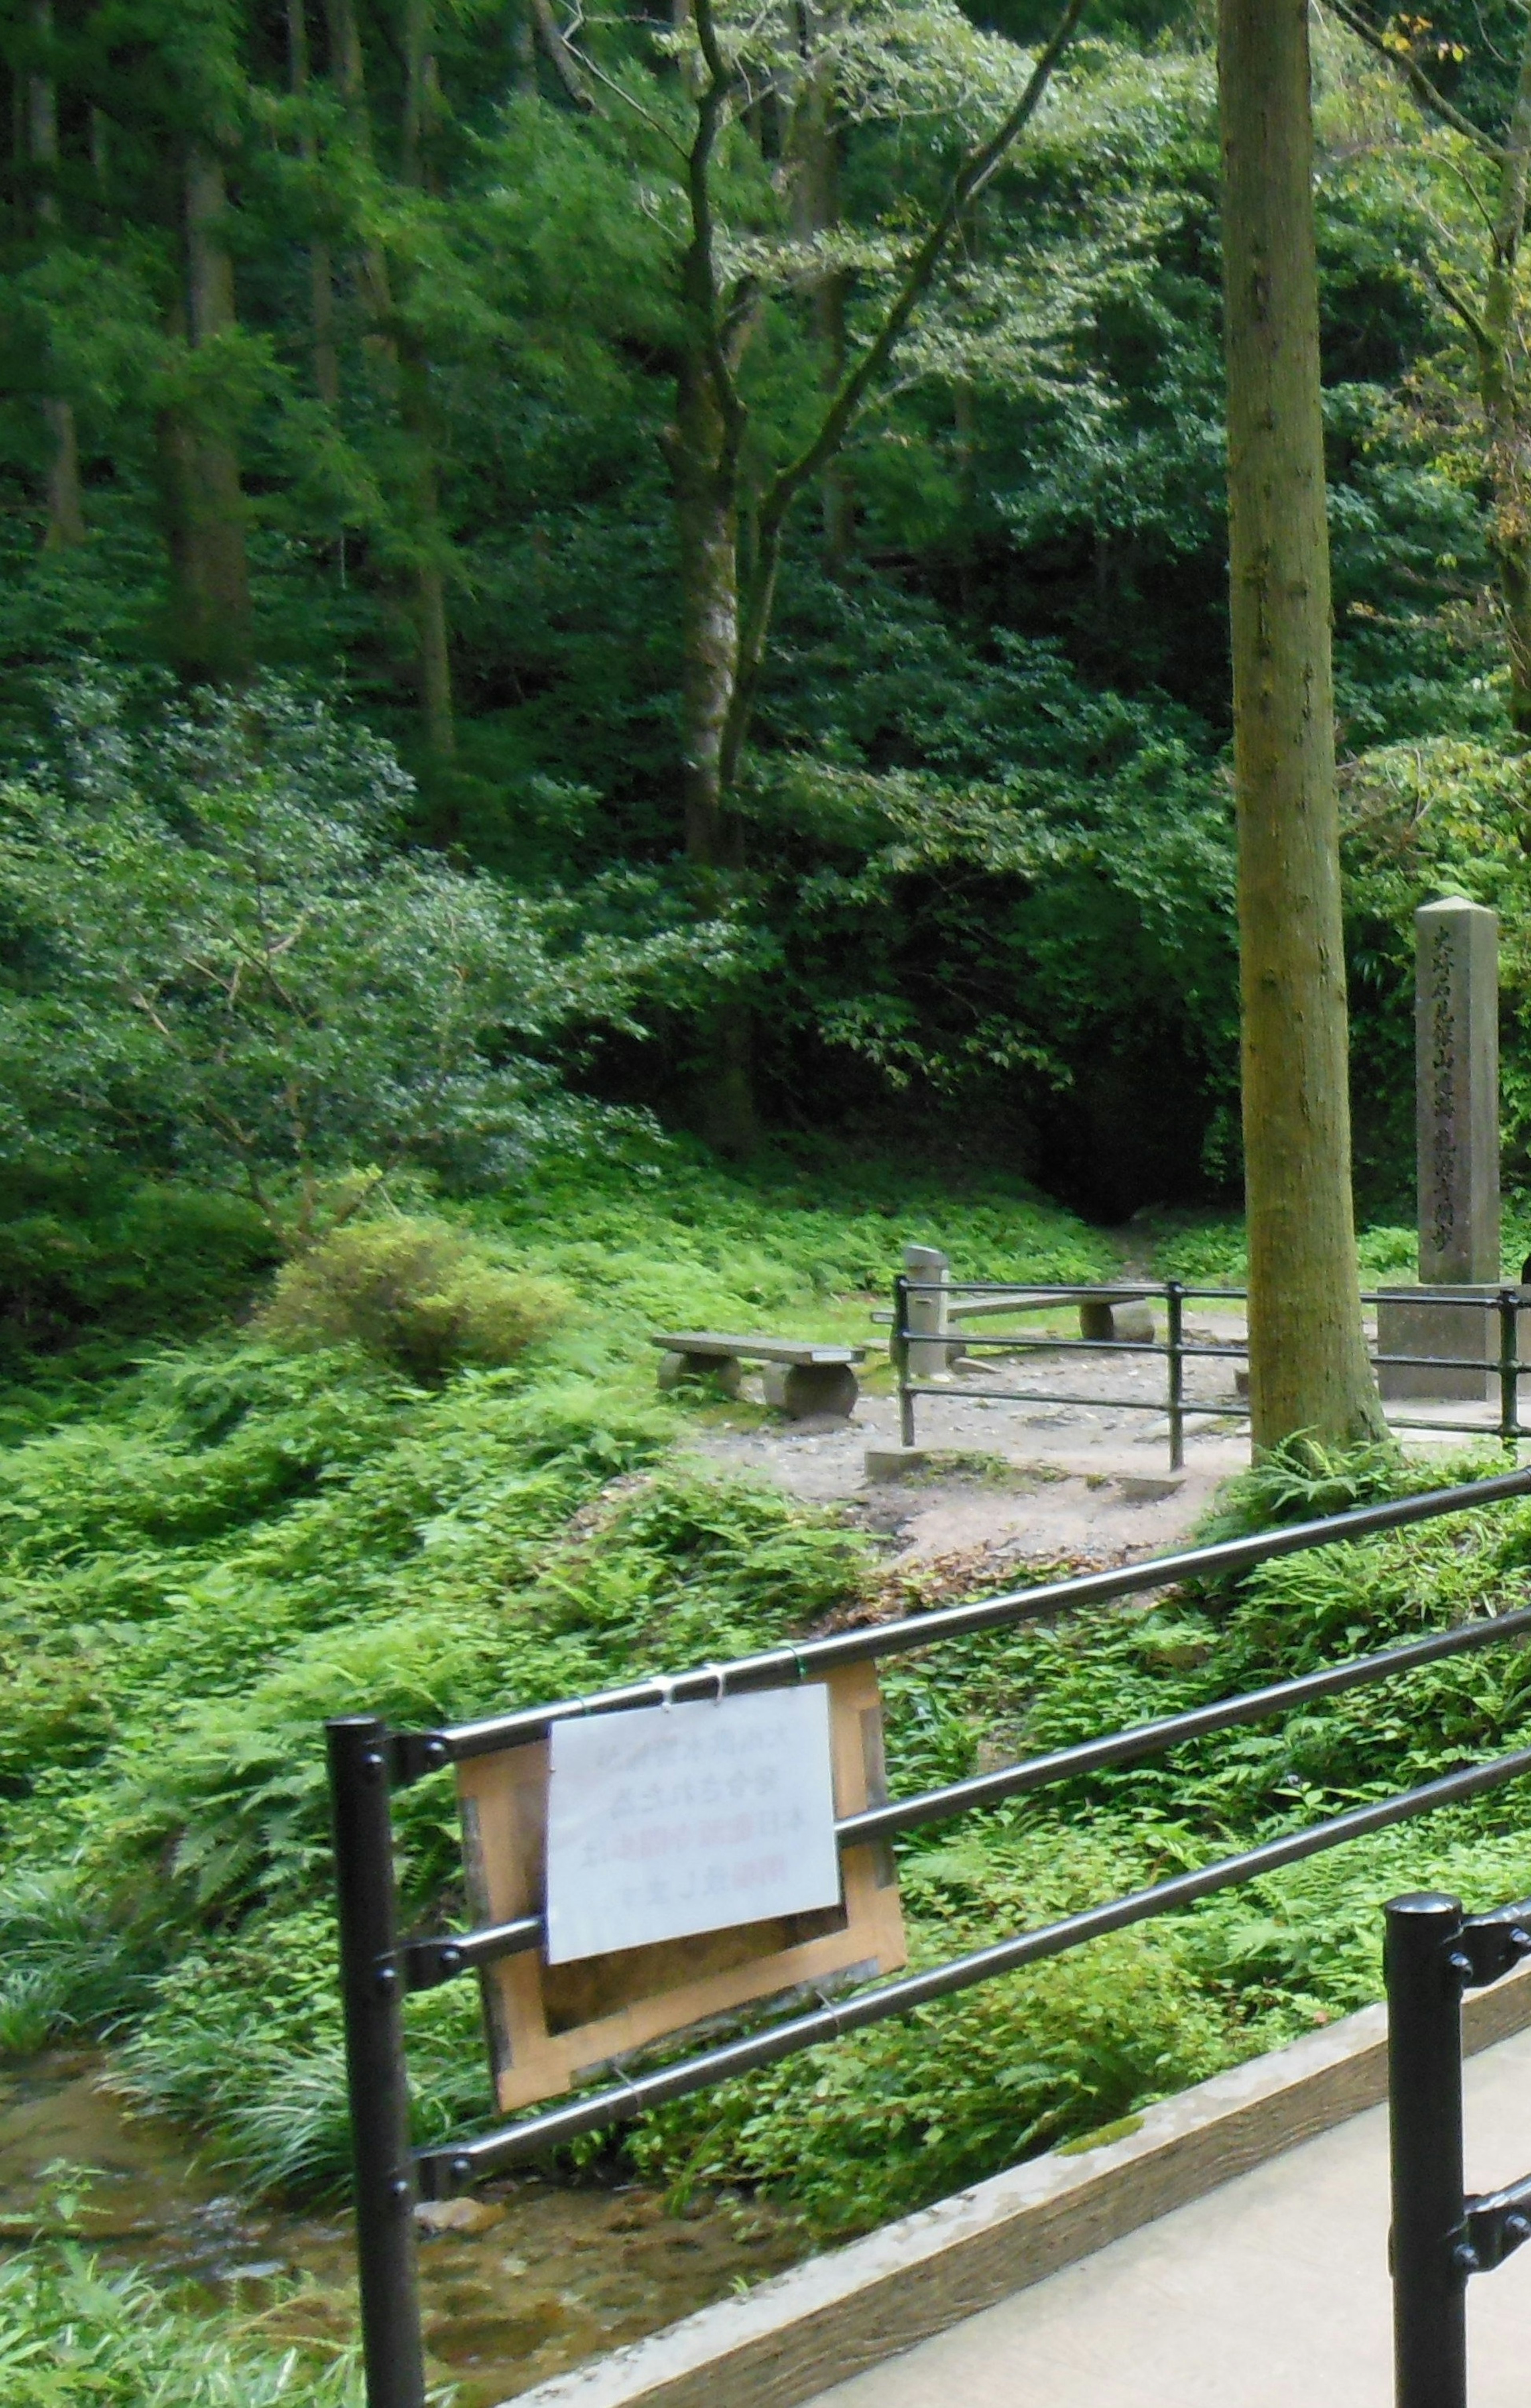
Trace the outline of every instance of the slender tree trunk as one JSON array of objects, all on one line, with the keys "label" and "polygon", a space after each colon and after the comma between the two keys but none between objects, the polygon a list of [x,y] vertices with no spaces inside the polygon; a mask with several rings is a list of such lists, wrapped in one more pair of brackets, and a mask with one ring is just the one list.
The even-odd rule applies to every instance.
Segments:
[{"label": "slender tree trunk", "polygon": [[[313,377],[318,396],[329,407],[336,406],[339,396],[339,367],[336,338],[333,269],[328,243],[317,240],[309,246],[310,316]],[[310,69],[307,0],[287,0],[290,86],[299,103],[308,97]],[[313,132],[306,125],[300,135],[301,156],[311,172],[317,168],[318,150]]]},{"label": "slender tree trunk", "polygon": [[[388,260],[378,244],[366,244],[360,254],[361,283],[373,328],[367,347],[379,381],[397,411],[408,455],[404,508],[410,555],[411,615],[415,666],[428,748],[444,760],[456,749],[445,566],[449,542],[441,521],[428,363],[416,342],[399,331]],[[405,26],[406,72],[401,151],[403,181],[417,188],[424,186],[426,122],[435,87],[429,0],[408,0]],[[325,0],[332,68],[346,108],[352,140],[362,160],[370,164],[373,151],[363,50],[353,0]]]},{"label": "slender tree trunk", "polygon": [[1232,624],[1252,1435],[1262,1452],[1303,1431],[1328,1444],[1379,1437],[1385,1429],[1363,1334],[1352,1200],[1347,1029],[1330,652],[1330,593],[1320,386],[1307,0],[1220,0],[1223,273],[1226,322]]},{"label": "slender tree trunk", "polygon": [[[428,359],[412,336],[401,339],[400,412],[411,452],[412,516],[415,551],[415,615],[422,704],[430,751],[444,760],[456,751],[445,568],[447,540],[440,515],[436,437]],[[406,87],[402,153],[404,180],[418,191],[429,185],[428,136],[438,96],[433,50],[433,0],[408,0],[406,18]]]},{"label": "slender tree trunk", "polygon": [[688,355],[679,375],[676,422],[670,443],[680,559],[682,775],[685,848],[688,858],[707,872],[737,865],[737,838],[725,812],[722,743],[737,672],[738,631],[738,502],[732,448],[705,363]]},{"label": "slender tree trunk", "polygon": [[1528,172],[1531,163],[1531,28],[1528,24],[1524,42],[1516,95],[1504,145],[1479,343],[1481,395],[1489,429],[1494,506],[1491,532],[1506,620],[1510,676],[1510,715],[1519,737],[1531,741],[1531,464],[1527,455],[1531,399],[1523,387],[1524,328],[1517,307],[1517,266],[1525,228]]},{"label": "slender tree trunk", "polygon": [[[704,362],[692,355],[683,361],[678,382],[677,417],[670,442],[680,560],[682,671],[682,790],[685,852],[699,875],[704,908],[718,910],[724,899],[727,875],[742,867],[740,823],[729,808],[723,760],[724,732],[737,674],[738,632],[737,466],[727,423]],[[752,1152],[760,1137],[753,1091],[750,1014],[742,998],[731,992],[721,996],[703,1030],[704,1056],[697,1098],[702,1135],[720,1152],[736,1158]]]},{"label": "slender tree trunk", "polygon": [[[243,681],[253,667],[254,646],[240,472],[236,444],[203,401],[193,408],[173,407],[160,415],[159,446],[174,595],[171,646],[181,670],[190,677]],[[211,151],[196,144],[188,152],[182,182],[186,306],[174,323],[200,350],[232,328],[236,322],[232,265],[222,233],[226,204],[222,166]]]},{"label": "slender tree trunk", "polygon": [[531,0],[514,0],[509,21],[509,88],[512,95],[520,97],[534,95],[537,89],[537,36]]},{"label": "slender tree trunk", "polygon": [[[834,95],[823,55],[825,18],[813,0],[799,0],[798,29],[805,82],[792,126],[792,199],[794,232],[803,242],[812,242],[837,230],[840,222],[839,174],[839,132],[835,121]],[[811,314],[821,388],[827,397],[837,392],[846,371],[848,279],[843,271],[830,267],[814,278],[811,288]],[[825,463],[819,481],[824,561],[831,576],[840,575],[849,561],[853,542],[855,511],[851,476],[842,452],[838,452]]]},{"label": "slender tree trunk", "polygon": [[[77,426],[73,407],[65,397],[51,394],[44,398],[43,410],[49,437],[48,517],[45,550],[69,548],[84,540],[86,534],[80,483]],[[38,185],[35,212],[39,232],[46,237],[59,227],[60,207],[54,185],[59,157],[56,85],[50,74],[39,72],[28,77],[26,97],[27,152]],[[32,0],[32,28],[45,45],[50,41],[53,28],[52,0]]]}]

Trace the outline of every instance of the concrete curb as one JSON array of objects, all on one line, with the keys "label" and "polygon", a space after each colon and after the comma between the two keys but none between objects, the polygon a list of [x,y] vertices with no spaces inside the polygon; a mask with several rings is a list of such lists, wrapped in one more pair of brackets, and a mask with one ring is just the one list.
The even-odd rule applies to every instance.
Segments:
[{"label": "concrete curb", "polygon": [[[1038,2157],[688,2318],[648,2339],[521,2395],[505,2408],[795,2408],[817,2393],[924,2340],[1383,2100],[1387,2085],[1385,2009],[1377,2005],[1148,2109],[1131,2132],[1090,2149]],[[1531,1967],[1465,2001],[1464,2046],[1473,2054],[1531,2025]]]}]

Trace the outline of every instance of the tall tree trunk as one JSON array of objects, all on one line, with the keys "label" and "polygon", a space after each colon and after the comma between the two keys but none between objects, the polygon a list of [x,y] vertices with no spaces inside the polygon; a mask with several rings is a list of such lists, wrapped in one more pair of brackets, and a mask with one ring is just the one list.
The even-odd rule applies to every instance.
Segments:
[{"label": "tall tree trunk", "polygon": [[[410,554],[411,620],[415,641],[415,665],[427,745],[441,759],[451,758],[456,748],[445,566],[449,543],[441,520],[428,363],[417,343],[399,331],[388,260],[378,244],[365,244],[360,255],[361,283],[373,327],[367,348],[379,379],[397,411],[409,454],[403,505]],[[426,175],[425,137],[435,82],[429,0],[408,0],[405,27],[406,76],[400,152],[404,182],[423,190]],[[364,55],[353,0],[325,0],[332,69],[346,108],[351,137],[361,158],[370,164],[373,150]]]},{"label": "tall tree trunk", "polygon": [[1330,638],[1330,595],[1319,354],[1307,0],[1220,0],[1223,265],[1227,361],[1231,595],[1242,1018],[1243,1117],[1248,1212],[1252,1426],[1257,1451],[1306,1431],[1327,1444],[1378,1437],[1386,1430],[1366,1352],[1354,1241]]},{"label": "tall tree trunk", "polygon": [[[203,402],[193,408],[173,408],[161,414],[159,442],[175,597],[172,647],[184,674],[241,681],[253,667],[254,644],[239,464],[234,442]],[[233,268],[222,232],[226,203],[222,166],[211,150],[194,144],[188,152],[182,182],[186,307],[179,321],[194,349],[204,348],[235,325]]]},{"label": "tall tree trunk", "polygon": [[[317,240],[309,245],[311,351],[315,388],[321,399],[333,408],[339,399],[339,371],[335,325],[335,303],[332,264],[328,243]],[[309,86],[309,48],[306,0],[287,0],[290,86],[298,102],[306,101]],[[317,168],[318,146],[311,129],[305,124],[299,136],[302,159],[311,171]]]},{"label": "tall tree trunk", "polygon": [[677,415],[668,448],[674,478],[680,563],[682,777],[685,849],[688,858],[706,873],[737,865],[737,833],[725,810],[723,740],[737,672],[738,631],[738,507],[733,449],[705,362],[688,353],[678,377]]},{"label": "tall tree trunk", "polygon": [[1506,619],[1510,675],[1510,714],[1519,737],[1531,741],[1531,465],[1527,456],[1531,398],[1523,387],[1524,329],[1517,305],[1517,266],[1525,229],[1528,173],[1531,163],[1531,27],[1526,26],[1516,93],[1503,150],[1479,344],[1481,394],[1489,429],[1494,506],[1491,532]]},{"label": "tall tree trunk", "polygon": [[[428,360],[417,340],[407,333],[401,340],[400,413],[411,453],[412,514],[415,552],[415,616],[422,705],[430,751],[446,760],[456,751],[445,566],[447,541],[440,513],[436,436]],[[416,190],[424,192],[430,184],[428,140],[439,96],[433,51],[433,0],[408,0],[406,18],[406,85],[402,151],[404,180]]]},{"label": "tall tree trunk", "polygon": [[[840,221],[839,177],[839,132],[836,122],[832,83],[823,54],[825,14],[812,0],[798,0],[798,37],[805,81],[792,124],[792,206],[794,233],[807,244],[837,231]],[[811,313],[821,390],[828,396],[837,392],[845,373],[848,280],[842,269],[827,268],[812,279]],[[833,577],[841,574],[851,555],[854,532],[853,481],[842,452],[838,452],[825,463],[819,482],[825,566]]]},{"label": "tall tree trunk", "polygon": [[[77,427],[73,406],[62,395],[48,394],[42,404],[49,439],[47,481],[48,517],[45,550],[61,550],[84,541],[86,531],[80,484]],[[27,150],[36,185],[36,216],[38,231],[47,238],[60,223],[60,204],[54,187],[59,157],[56,86],[52,74],[39,70],[28,77],[26,95]],[[52,0],[32,0],[32,27],[44,48],[50,43],[53,27]]]},{"label": "tall tree trunk", "polygon": [[[724,734],[737,675],[738,634],[737,464],[730,430],[705,361],[692,352],[682,360],[678,384],[676,423],[668,445],[674,480],[680,567],[682,675],[682,789],[685,853],[698,874],[703,908],[715,911],[724,901],[728,873],[742,867],[741,828],[729,805],[723,754]],[[760,1138],[753,1092],[751,1020],[744,999],[731,991],[720,996],[704,1027],[697,1104],[702,1135],[721,1153],[737,1158],[752,1152]]]},{"label": "tall tree trunk", "polygon": [[531,0],[513,0],[508,25],[509,89],[513,96],[522,97],[536,94],[537,88],[537,36]]}]

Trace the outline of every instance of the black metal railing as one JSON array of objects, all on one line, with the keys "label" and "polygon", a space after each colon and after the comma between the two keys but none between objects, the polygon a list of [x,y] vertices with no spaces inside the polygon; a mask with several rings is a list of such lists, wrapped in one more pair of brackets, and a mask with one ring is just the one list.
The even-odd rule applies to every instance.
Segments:
[{"label": "black metal railing", "polygon": [[[408,1993],[479,1971],[498,1957],[542,1943],[541,1914],[478,1930],[400,1940],[396,1926],[391,1793],[437,1770],[539,1740],[563,1718],[733,1696],[798,1682],[851,1663],[914,1650],[1181,1582],[1225,1579],[1275,1558],[1531,1495],[1530,1469],[761,1653],[432,1731],[397,1731],[377,1716],[346,1716],[328,1725],[342,1980],[354,2151],[363,2335],[369,2408],[422,2408],[424,2383],[416,2277],[414,2199],[445,2197],[567,2142],[836,2037],[867,2027],[1377,1830],[1531,1775],[1531,1747],[1453,1772],[937,1966],[878,1984],[474,2136],[414,2151],[410,2144],[403,2004]],[[848,1816],[837,1826],[840,1845],[862,1844],[1154,1753],[1455,1655],[1531,1636],[1531,1607],[1524,1606]]]},{"label": "black metal railing", "polygon": [[1467,2408],[1466,2293],[1472,2275],[1492,2271],[1531,2236],[1531,2174],[1490,2194],[1469,2195],[1465,2188],[1462,2000],[1465,1991],[1496,1983],[1531,1954],[1531,1899],[1469,1917],[1456,1898],[1425,1892],[1395,1899],[1384,1910],[1388,2028],[1395,2408]]},{"label": "black metal railing", "polygon": [[[1166,1417],[1171,1469],[1183,1467],[1186,1420],[1198,1414],[1225,1420],[1248,1410],[1238,1397],[1201,1399],[1186,1394],[1186,1367],[1208,1360],[1249,1361],[1247,1339],[1212,1342],[1186,1336],[1185,1307],[1196,1299],[1236,1304],[1248,1300],[1243,1288],[1190,1286],[1173,1280],[1090,1285],[916,1280],[903,1274],[895,1280],[890,1346],[904,1447],[916,1445],[915,1400],[921,1397],[1154,1412]],[[1497,1418],[1476,1422],[1389,1412],[1390,1426],[1495,1437],[1509,1446],[1530,1434],[1518,1420],[1518,1382],[1531,1366],[1519,1360],[1519,1314],[1528,1309],[1523,1289],[1510,1284],[1475,1296],[1421,1289],[1364,1291],[1362,1304],[1452,1310],[1494,1317],[1496,1346],[1469,1356],[1373,1350],[1368,1357],[1376,1369],[1393,1368],[1475,1374],[1496,1392]],[[1164,1390],[1152,1398],[963,1384],[944,1369],[950,1354],[971,1355],[978,1349],[1007,1356],[1028,1352],[1163,1358],[1166,1369]],[[965,1325],[979,1314],[1017,1315],[1066,1307],[1102,1308],[1157,1301],[1165,1307],[1166,1338],[1132,1339],[1015,1330],[981,1333]],[[943,1367],[931,1375],[927,1359],[938,1354]],[[952,1329],[946,1316],[966,1326]]]}]

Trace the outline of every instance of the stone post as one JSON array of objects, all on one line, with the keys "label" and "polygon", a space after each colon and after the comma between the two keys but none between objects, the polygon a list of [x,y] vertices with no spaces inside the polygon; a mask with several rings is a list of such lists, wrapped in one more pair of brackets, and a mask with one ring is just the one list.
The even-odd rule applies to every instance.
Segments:
[{"label": "stone post", "polygon": [[1495,1284],[1500,1278],[1497,925],[1493,910],[1454,896],[1422,908],[1416,914],[1416,1093],[1419,1216],[1419,1273],[1423,1284]]},{"label": "stone post", "polygon": [[950,1280],[949,1258],[937,1249],[907,1243],[904,1250],[905,1272],[911,1281],[940,1283],[941,1294],[911,1294],[909,1299],[909,1322],[911,1332],[917,1333],[909,1346],[909,1368],[910,1380],[923,1383],[948,1375],[950,1328],[946,1290]]},{"label": "stone post", "polygon": [[[1416,1114],[1420,1280],[1423,1287],[1470,1295],[1497,1288],[1500,1278],[1497,921],[1493,910],[1460,897],[1449,897],[1416,911]],[[1417,1295],[1384,1300],[1379,1311],[1380,1352],[1496,1358],[1497,1341],[1493,1312],[1431,1305]],[[1385,1398],[1482,1398],[1488,1391],[1487,1373],[1402,1366],[1382,1367],[1379,1379]]]}]

